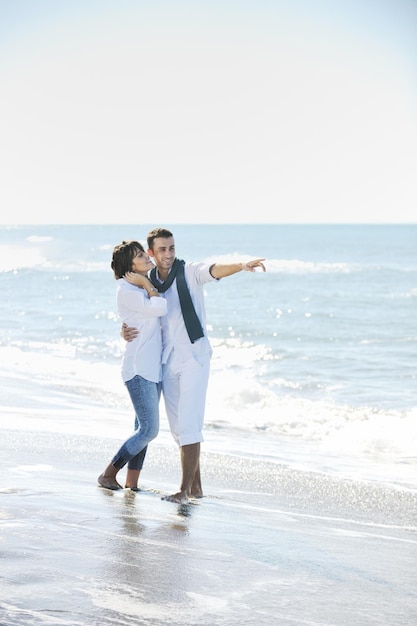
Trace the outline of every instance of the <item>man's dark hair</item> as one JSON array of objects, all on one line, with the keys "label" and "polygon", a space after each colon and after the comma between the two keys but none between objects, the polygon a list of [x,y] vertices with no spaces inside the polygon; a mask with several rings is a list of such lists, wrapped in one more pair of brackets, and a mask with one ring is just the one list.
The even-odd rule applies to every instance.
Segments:
[{"label": "man's dark hair", "polygon": [[138,252],[145,252],[142,244],[134,240],[128,240],[116,245],[113,251],[111,266],[114,273],[114,277],[117,279],[121,278],[128,272],[132,270],[132,263],[134,258]]},{"label": "man's dark hair", "polygon": [[153,250],[153,244],[155,239],[158,238],[168,238],[173,237],[173,235],[171,231],[165,228],[164,228],[159,227],[152,230],[148,233],[147,240],[148,248],[152,250]]}]

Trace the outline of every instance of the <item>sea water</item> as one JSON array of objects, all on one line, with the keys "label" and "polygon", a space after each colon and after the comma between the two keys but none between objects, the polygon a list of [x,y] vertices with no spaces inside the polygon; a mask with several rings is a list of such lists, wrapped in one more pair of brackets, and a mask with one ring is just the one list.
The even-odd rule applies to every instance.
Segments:
[{"label": "sea water", "polygon": [[[417,318],[417,225],[162,225],[173,229],[179,258],[223,263],[265,257],[266,274],[242,272],[205,287],[209,337],[214,348],[206,412],[205,449],[336,475],[383,482],[409,489],[417,489]],[[125,439],[127,424],[133,423],[132,409],[119,373],[123,343],[115,307],[115,281],[110,268],[113,247],[123,239],[138,239],[145,243],[147,233],[155,224],[129,225],[37,225],[0,228],[0,408],[3,426],[33,430],[69,431]],[[172,441],[163,415],[160,438]]]}]

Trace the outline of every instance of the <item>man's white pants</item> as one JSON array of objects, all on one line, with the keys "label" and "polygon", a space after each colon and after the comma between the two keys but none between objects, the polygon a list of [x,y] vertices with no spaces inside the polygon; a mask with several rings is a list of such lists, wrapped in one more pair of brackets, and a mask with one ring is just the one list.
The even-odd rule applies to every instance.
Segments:
[{"label": "man's white pants", "polygon": [[174,350],[170,355],[166,364],[162,365],[162,388],[167,415],[172,435],[179,446],[187,445],[203,441],[203,430],[206,396],[209,377],[210,359],[208,355],[202,364],[191,357],[185,360],[176,355]]}]

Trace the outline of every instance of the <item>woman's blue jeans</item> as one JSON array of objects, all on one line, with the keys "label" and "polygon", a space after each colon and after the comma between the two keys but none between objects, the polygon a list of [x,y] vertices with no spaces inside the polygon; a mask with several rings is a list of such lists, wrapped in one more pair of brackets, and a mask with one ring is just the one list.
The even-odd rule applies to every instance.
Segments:
[{"label": "woman's blue jeans", "polygon": [[160,388],[159,384],[145,379],[138,375],[125,383],[127,388],[135,411],[135,429],[133,434],[127,439],[113,458],[112,463],[116,468],[120,469],[128,463],[128,468],[134,470],[141,470],[143,465],[148,443],[156,437],[159,431],[159,408]]}]

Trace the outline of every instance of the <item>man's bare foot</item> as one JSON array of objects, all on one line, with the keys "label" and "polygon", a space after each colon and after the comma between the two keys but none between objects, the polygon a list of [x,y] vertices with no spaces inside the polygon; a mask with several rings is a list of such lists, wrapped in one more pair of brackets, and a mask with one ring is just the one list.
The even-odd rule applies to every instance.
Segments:
[{"label": "man's bare foot", "polygon": [[190,491],[191,497],[198,499],[203,497],[203,493],[201,481],[200,470],[199,464],[198,464],[191,487]]},{"label": "man's bare foot", "polygon": [[121,485],[119,484],[115,478],[108,477],[103,474],[101,474],[98,478],[97,480],[99,485],[104,488],[111,490],[117,490],[122,489]]},{"label": "man's bare foot", "polygon": [[142,490],[137,486],[133,486],[125,485],[125,489],[135,492],[138,492]]},{"label": "man's bare foot", "polygon": [[184,504],[189,502],[188,497],[185,493],[180,491],[174,494],[161,497],[161,499],[167,501],[179,504]]}]

